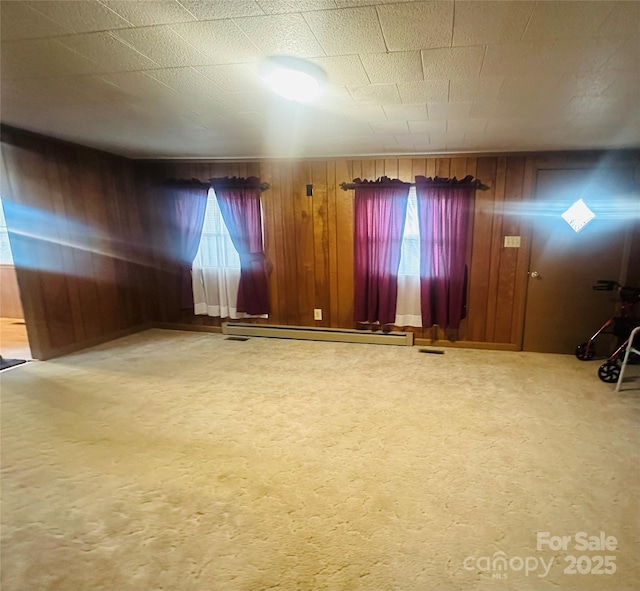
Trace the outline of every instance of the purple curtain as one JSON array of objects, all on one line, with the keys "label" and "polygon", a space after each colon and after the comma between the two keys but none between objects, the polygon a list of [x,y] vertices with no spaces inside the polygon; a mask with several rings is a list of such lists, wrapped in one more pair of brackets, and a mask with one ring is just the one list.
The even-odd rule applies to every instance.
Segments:
[{"label": "purple curtain", "polygon": [[421,306],[423,327],[430,327],[435,324],[443,328],[459,329],[461,320],[466,316],[466,258],[469,241],[469,229],[476,187],[465,179],[461,181],[440,179],[431,179],[419,176],[416,180],[420,237],[421,271]]},{"label": "purple curtain", "polygon": [[237,311],[253,315],[269,314],[269,304],[267,274],[267,263],[263,245],[262,220],[260,201],[261,182],[257,177],[241,178],[225,178],[211,179],[211,184],[215,191],[224,221],[229,231],[233,243],[240,256],[241,272],[238,291]]},{"label": "purple curtain", "polygon": [[193,295],[191,273],[192,265],[198,249],[201,237],[205,214],[209,186],[198,181],[186,182],[168,182],[164,187],[165,195],[169,200],[172,217],[172,223],[170,229],[169,243],[178,261],[180,278],[180,301],[182,309],[193,308]]},{"label": "purple curtain", "polygon": [[376,181],[367,181],[355,180],[354,227],[354,317],[357,322],[378,322],[382,324],[393,324],[395,320],[397,297],[397,278],[410,184],[382,177]]}]

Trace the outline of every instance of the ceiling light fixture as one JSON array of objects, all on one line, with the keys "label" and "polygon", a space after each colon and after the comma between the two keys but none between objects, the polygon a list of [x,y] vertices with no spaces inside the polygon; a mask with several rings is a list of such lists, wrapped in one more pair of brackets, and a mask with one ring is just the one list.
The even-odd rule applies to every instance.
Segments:
[{"label": "ceiling light fixture", "polygon": [[325,72],[320,66],[304,59],[291,56],[271,56],[264,61],[261,67],[262,79],[272,91],[289,100],[302,103],[310,103],[316,101],[320,96],[327,79]]}]

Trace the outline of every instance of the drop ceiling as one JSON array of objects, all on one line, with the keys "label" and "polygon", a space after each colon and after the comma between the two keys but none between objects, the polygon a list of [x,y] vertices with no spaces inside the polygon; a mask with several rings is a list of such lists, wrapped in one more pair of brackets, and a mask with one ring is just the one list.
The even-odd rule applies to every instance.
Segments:
[{"label": "drop ceiling", "polygon": [[[640,147],[640,1],[466,1],[320,0],[0,1],[1,43],[0,115],[3,123],[135,158],[244,158],[389,155]],[[270,94],[256,72],[266,56],[283,54],[307,58],[325,69],[330,83],[320,103],[302,107]]]}]

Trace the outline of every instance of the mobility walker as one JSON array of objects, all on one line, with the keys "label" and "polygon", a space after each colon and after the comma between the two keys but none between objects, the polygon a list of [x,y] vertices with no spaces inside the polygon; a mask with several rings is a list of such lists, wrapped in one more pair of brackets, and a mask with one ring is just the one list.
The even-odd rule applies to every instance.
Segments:
[{"label": "mobility walker", "polygon": [[590,339],[576,347],[575,354],[578,359],[583,361],[590,360],[595,356],[594,340],[601,334],[614,334],[618,339],[618,347],[599,368],[598,375],[601,380],[608,383],[617,382],[620,372],[620,360],[624,357],[626,349],[630,344],[630,335],[633,329],[640,325],[640,320],[635,313],[636,306],[640,300],[640,288],[622,286],[615,281],[601,280],[592,289],[599,291],[618,291],[620,302],[618,314],[608,319]]}]

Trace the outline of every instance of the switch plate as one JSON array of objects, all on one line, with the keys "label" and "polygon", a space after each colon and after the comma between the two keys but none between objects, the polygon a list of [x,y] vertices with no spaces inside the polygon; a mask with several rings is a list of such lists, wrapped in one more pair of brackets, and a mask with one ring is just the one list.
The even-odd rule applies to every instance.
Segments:
[{"label": "switch plate", "polygon": [[505,236],[504,239],[504,247],[509,248],[519,248],[521,244],[521,237],[519,236]]},{"label": "switch plate", "polygon": [[322,309],[314,309],[314,320],[322,320]]}]

